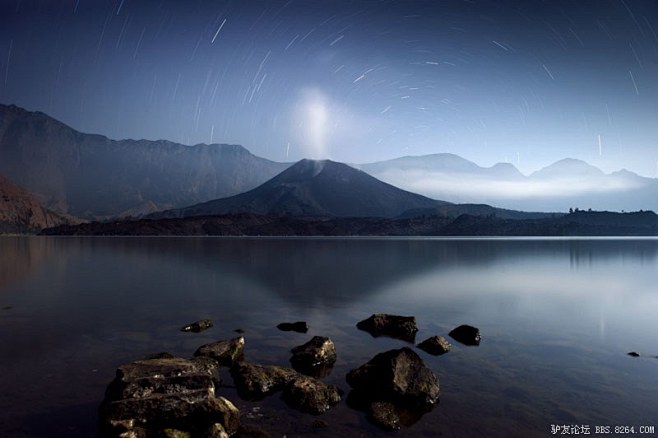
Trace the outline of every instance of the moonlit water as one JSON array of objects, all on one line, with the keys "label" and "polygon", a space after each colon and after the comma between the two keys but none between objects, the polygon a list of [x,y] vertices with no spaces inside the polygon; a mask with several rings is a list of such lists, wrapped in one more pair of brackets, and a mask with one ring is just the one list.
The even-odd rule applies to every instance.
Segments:
[{"label": "moonlit water", "polygon": [[[480,347],[465,347],[453,341],[453,351],[437,358],[415,349],[441,379],[440,405],[398,436],[548,436],[555,425],[658,425],[654,401],[658,399],[658,367],[656,335],[658,331],[658,239],[538,240],[516,239],[311,239],[176,238],[61,238],[5,237],[0,239],[0,369],[3,384],[0,394],[0,435],[9,437],[96,436],[96,409],[118,364],[165,350],[188,358],[200,344],[236,336],[235,329],[244,329],[247,361],[288,366],[289,350],[316,335],[331,336],[337,347],[338,361],[327,381],[349,392],[344,375],[380,351],[412,344],[386,338],[374,338],[354,326],[372,313],[383,312],[417,316],[419,328],[417,343],[432,335],[444,335],[461,323],[479,326],[483,339]],[[277,394],[257,403],[239,400],[226,372],[219,393],[228,397],[241,409],[243,423],[256,425],[276,436],[387,436],[344,402],[319,417],[301,414],[285,406]],[[211,318],[216,326],[200,334],[180,333],[180,326],[201,318]],[[277,331],[279,322],[305,320],[311,328],[307,334]],[[320,429],[311,426],[318,417],[328,426]],[[631,350],[642,353],[638,359],[625,355]]]}]

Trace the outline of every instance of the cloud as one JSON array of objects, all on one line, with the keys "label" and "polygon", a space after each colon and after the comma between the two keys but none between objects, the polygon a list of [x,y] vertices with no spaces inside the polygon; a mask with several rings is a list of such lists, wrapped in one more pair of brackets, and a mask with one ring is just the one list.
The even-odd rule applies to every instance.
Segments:
[{"label": "cloud", "polygon": [[407,190],[436,198],[445,198],[447,194],[452,199],[462,202],[481,201],[485,199],[496,199],[519,200],[545,198],[565,198],[584,195],[601,194],[618,194],[640,188],[641,183],[623,179],[601,178],[593,178],[589,179],[569,177],[554,178],[549,180],[541,180],[529,178],[516,180],[498,180],[466,174],[433,172],[421,169],[405,169],[404,171],[398,170],[387,170],[376,175],[379,179]]}]

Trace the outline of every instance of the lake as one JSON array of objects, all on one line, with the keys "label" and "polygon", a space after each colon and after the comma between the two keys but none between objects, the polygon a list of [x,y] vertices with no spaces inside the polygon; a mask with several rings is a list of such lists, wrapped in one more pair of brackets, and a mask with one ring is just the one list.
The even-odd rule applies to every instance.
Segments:
[{"label": "lake", "polygon": [[[351,409],[344,401],[319,418],[289,409],[277,394],[257,403],[239,400],[228,375],[218,393],[234,401],[243,414],[243,422],[269,431],[271,436],[448,437],[456,436],[547,437],[555,426],[589,426],[593,435],[595,426],[658,427],[658,298],[658,239],[513,239],[156,238],[1,237],[0,248],[0,435],[4,437],[96,437],[96,410],[119,364],[162,351],[188,357],[202,344],[237,336],[235,329],[244,329],[246,359],[263,364],[289,365],[290,349],[317,335],[332,337],[339,357],[327,381],[349,391],[344,375],[382,351],[410,345],[440,378],[440,404],[413,425],[393,434],[371,426],[362,412]],[[370,336],[355,325],[375,312],[416,316],[419,328],[417,343],[435,334],[447,337],[454,346],[451,352],[435,358],[401,340]],[[466,347],[448,337],[448,331],[462,323],[479,327],[483,340],[478,347]],[[213,319],[215,327],[197,334],[179,332],[180,326],[204,318]],[[278,331],[279,322],[306,320],[311,328],[307,334]],[[316,419],[324,420],[326,427],[317,428]],[[630,351],[640,352],[641,358],[627,356]]]}]

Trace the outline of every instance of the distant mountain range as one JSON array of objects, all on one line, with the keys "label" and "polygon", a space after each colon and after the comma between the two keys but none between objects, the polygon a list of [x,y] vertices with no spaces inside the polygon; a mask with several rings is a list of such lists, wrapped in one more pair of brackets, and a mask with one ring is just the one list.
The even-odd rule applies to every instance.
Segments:
[{"label": "distant mountain range", "polygon": [[100,218],[118,216],[138,215],[233,195],[254,188],[287,168],[290,164],[273,162],[253,155],[242,146],[222,144],[187,146],[167,141],[127,140],[115,141],[102,136],[81,133],[40,112],[30,112],[15,106],[0,105],[0,173],[31,192],[47,207],[61,213],[66,213],[85,218]]},{"label": "distant mountain range", "polygon": [[141,217],[155,212],[168,211],[151,217],[173,217],[210,214],[245,213],[280,216],[287,215],[321,217],[362,217],[409,218],[421,215],[494,215],[501,219],[530,218],[524,211],[565,212],[570,208],[626,211],[658,209],[658,180],[642,177],[624,170],[609,175],[583,161],[564,159],[528,176],[521,174],[513,165],[501,163],[486,168],[452,154],[438,154],[350,166],[329,161],[303,161],[297,164],[279,163],[255,156],[241,146],[220,144],[188,146],[166,141],[129,140],[114,141],[98,135],[83,134],[40,112],[32,112],[13,106],[0,105],[0,173],[31,192],[44,206],[57,212],[90,219],[107,219],[113,217]]},{"label": "distant mountain range", "polygon": [[356,166],[381,180],[401,188],[430,197],[457,203],[474,202],[488,204],[503,208],[526,211],[547,211],[566,212],[571,208],[621,211],[658,210],[658,179],[642,177],[627,170],[607,174],[583,161],[572,159],[563,159],[528,176],[522,174],[510,163],[499,163],[491,167],[481,167],[456,155],[444,153],[417,157],[407,157]]}]

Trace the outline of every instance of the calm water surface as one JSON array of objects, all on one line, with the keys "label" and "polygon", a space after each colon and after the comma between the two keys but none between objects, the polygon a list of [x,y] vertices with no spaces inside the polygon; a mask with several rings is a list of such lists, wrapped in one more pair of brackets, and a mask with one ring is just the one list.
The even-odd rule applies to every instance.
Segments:
[{"label": "calm water surface", "polygon": [[[306,239],[190,238],[72,238],[4,237],[0,241],[0,437],[83,437],[96,435],[96,409],[118,365],[162,350],[189,357],[200,344],[236,336],[234,329],[245,330],[247,360],[267,364],[288,365],[289,349],[317,335],[330,336],[337,346],[339,359],[327,381],[349,391],[344,375],[379,352],[409,344],[388,338],[374,338],[354,326],[372,313],[384,312],[416,316],[419,325],[418,342],[432,335],[446,335],[455,326],[466,323],[480,327],[483,340],[478,348],[455,343],[452,352],[437,358],[416,350],[441,379],[441,404],[414,425],[397,433],[382,432],[368,423],[363,413],[350,409],[344,401],[321,417],[329,427],[313,428],[314,417],[291,410],[275,395],[258,403],[239,400],[228,376],[218,392],[233,400],[243,413],[243,422],[267,429],[273,436],[550,436],[553,425],[611,425],[655,426],[658,432],[658,360],[649,356],[658,356],[658,239],[558,239]],[[201,318],[212,318],[216,327],[199,334],[179,333],[180,326]],[[305,334],[278,331],[275,326],[282,321],[307,320],[311,330]],[[625,353],[636,350],[646,357],[632,358]]]}]

